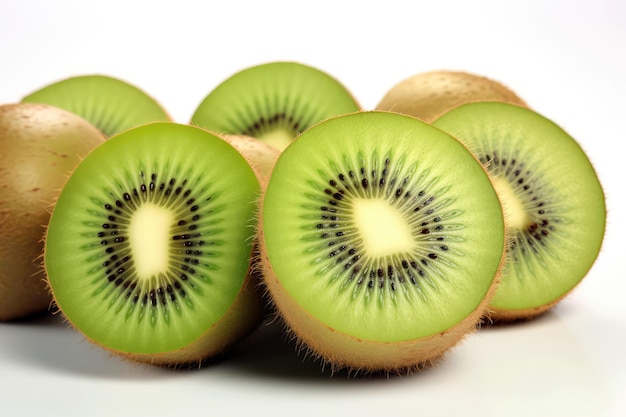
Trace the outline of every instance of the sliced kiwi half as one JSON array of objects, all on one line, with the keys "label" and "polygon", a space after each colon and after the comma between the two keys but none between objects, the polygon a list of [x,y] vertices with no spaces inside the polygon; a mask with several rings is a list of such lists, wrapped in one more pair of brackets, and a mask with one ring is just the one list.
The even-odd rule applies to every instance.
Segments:
[{"label": "sliced kiwi half", "polygon": [[457,137],[473,151],[488,170],[504,206],[508,228],[507,260],[501,283],[492,302],[494,320],[509,320],[531,318],[553,307],[581,281],[593,264],[600,250],[605,229],[606,212],[604,194],[595,170],[580,145],[558,125],[532,110],[506,103],[487,102],[462,105],[441,116],[434,124]]},{"label": "sliced kiwi half", "polygon": [[108,137],[130,128],[154,121],[167,121],[172,120],[164,108],[151,96],[139,88],[123,80],[105,75],[96,74],[94,75],[83,75],[70,77],[47,85],[29,94],[22,99],[23,102],[30,102],[50,104],[80,115],[97,127]]},{"label": "sliced kiwi half", "polygon": [[235,148],[217,136],[198,128],[167,122],[156,122],[125,131],[111,138],[84,159],[66,183],[53,210],[46,236],[45,265],[49,283],[56,305],[71,324],[93,342],[132,360],[167,365],[194,363],[215,356],[256,327],[262,319],[264,305],[256,292],[257,285],[250,261],[254,243],[256,209],[260,186],[256,175],[248,163]]},{"label": "sliced kiwi half", "polygon": [[264,191],[261,214],[261,256],[266,284],[275,306],[291,332],[316,355],[336,368],[345,367],[362,371],[407,371],[432,363],[477,326],[495,287],[505,248],[505,234],[502,208],[485,169],[461,143],[442,131],[412,117],[386,112],[361,112],[328,119],[302,133],[279,157]]},{"label": "sliced kiwi half", "polygon": [[395,84],[384,96],[376,107],[377,109],[397,112],[413,116],[421,119],[430,122],[448,110],[464,103],[480,101],[501,101],[526,106],[525,102],[513,91],[508,87],[496,80],[476,74],[463,71],[445,70],[436,70],[415,74]]},{"label": "sliced kiwi half", "polygon": [[192,117],[191,123],[219,133],[250,136],[266,142],[280,150],[284,149],[297,135],[312,125],[332,116],[359,111],[359,105],[345,86],[325,72],[307,65],[295,62],[271,62],[247,68],[233,75],[221,83],[202,100]]}]

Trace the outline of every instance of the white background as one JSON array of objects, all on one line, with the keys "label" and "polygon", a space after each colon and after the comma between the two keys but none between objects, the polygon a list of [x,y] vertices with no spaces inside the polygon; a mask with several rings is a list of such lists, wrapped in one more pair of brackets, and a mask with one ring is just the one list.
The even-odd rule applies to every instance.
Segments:
[{"label": "white background", "polygon": [[3,415],[99,416],[142,415],[230,415],[433,416],[626,416],[626,316],[624,258],[624,244],[617,240],[626,234],[624,188],[624,98],[626,91],[626,8],[621,0],[506,1],[348,2],[319,0],[312,2],[248,1],[198,2],[184,1],[0,1],[0,103],[13,102],[41,86],[72,75],[103,73],[125,79],[150,93],[165,106],[176,121],[186,123],[203,97],[222,80],[242,68],[273,60],[296,60],[325,70],[343,82],[366,109],[372,109],[393,84],[415,73],[436,69],[459,69],[488,76],[507,84],[534,108],[566,129],[588,153],[606,190],[608,222],[604,247],[594,267],[577,290],[555,310],[534,321],[513,326],[482,329],[448,354],[440,367],[406,377],[378,378],[347,378],[345,374],[330,375],[286,343],[275,328],[265,328],[239,346],[222,362],[193,371],[172,371],[124,362],[90,345],[55,317],[0,325],[0,405]]}]

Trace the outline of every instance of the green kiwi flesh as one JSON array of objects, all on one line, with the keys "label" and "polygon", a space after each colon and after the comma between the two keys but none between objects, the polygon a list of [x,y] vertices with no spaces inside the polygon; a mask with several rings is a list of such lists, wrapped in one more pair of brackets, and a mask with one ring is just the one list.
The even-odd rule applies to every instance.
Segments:
[{"label": "green kiwi flesh", "polygon": [[505,248],[503,213],[497,195],[483,167],[462,144],[446,133],[412,117],[386,112],[361,112],[329,119],[305,131],[279,157],[263,194],[260,232],[261,260],[268,290],[281,316],[298,339],[317,355],[334,366],[370,371],[392,371],[417,368],[436,359],[476,327],[495,287]]},{"label": "green kiwi flesh", "polygon": [[11,320],[46,311],[52,298],[46,288],[41,263],[43,248],[44,225],[48,223],[51,208],[69,174],[84,156],[106,140],[101,132],[85,120],[74,114],[52,106],[28,103],[13,103],[0,106],[0,321]]},{"label": "green kiwi flesh", "polygon": [[534,111],[511,104],[488,102],[468,104],[455,108],[442,116],[433,123],[457,137],[473,151],[489,171],[505,209],[508,231],[507,260],[501,283],[492,302],[493,316],[495,320],[510,320],[534,317],[554,306],[581,281],[593,264],[600,250],[604,235],[606,212],[604,194],[596,173],[584,151],[572,137],[556,124]]},{"label": "green kiwi flesh", "polygon": [[250,136],[265,141],[280,150],[284,149],[299,133],[314,124],[332,116],[359,111],[359,106],[349,91],[339,81],[322,71],[304,64],[293,62],[270,62],[245,69],[228,78],[220,84],[204,98],[193,114],[191,123],[219,133]]},{"label": "green kiwi flesh", "polygon": [[81,116],[102,130],[107,137],[136,126],[155,121],[167,121],[171,120],[170,116],[156,100],[141,89],[120,79],[103,75],[81,75],[58,81],[43,87],[22,98],[22,102],[30,102],[50,104],[67,110]]},{"label": "green kiwi flesh", "polygon": [[250,261],[253,248],[254,223],[260,186],[256,176],[248,163],[237,150],[220,138],[199,128],[167,122],[156,122],[128,130],[111,138],[87,157],[76,169],[63,189],[52,214],[46,237],[45,265],[51,290],[58,308],[72,324],[94,343],[134,360],[167,365],[194,362],[216,355],[257,326],[262,318],[263,305],[256,293]]}]

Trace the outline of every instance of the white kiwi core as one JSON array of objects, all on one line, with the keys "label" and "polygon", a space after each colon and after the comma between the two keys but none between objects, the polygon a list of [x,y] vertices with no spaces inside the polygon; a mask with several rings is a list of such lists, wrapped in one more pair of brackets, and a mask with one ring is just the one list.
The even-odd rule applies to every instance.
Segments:
[{"label": "white kiwi core", "polygon": [[526,229],[529,223],[529,218],[522,202],[513,190],[509,182],[506,178],[494,177],[492,181],[497,194],[502,204],[505,215],[505,220],[509,228],[516,230]]},{"label": "white kiwi core", "polygon": [[363,241],[364,247],[367,253],[373,257],[382,257],[396,253],[409,252],[414,246],[414,240],[411,234],[411,229],[409,224],[400,211],[388,204],[385,200],[379,199],[355,199],[353,207],[353,218]]},{"label": "white kiwi core", "polygon": [[262,134],[257,136],[257,138],[267,143],[277,149],[281,151],[285,149],[294,139],[294,134],[292,130],[281,128],[277,128],[268,131]]},{"label": "white kiwi core", "polygon": [[169,240],[171,235],[170,231],[174,221],[174,217],[170,211],[154,204],[147,203],[139,207],[131,219],[129,226],[129,237],[132,254],[137,275],[143,279],[147,279],[162,272],[166,271],[169,261]]}]

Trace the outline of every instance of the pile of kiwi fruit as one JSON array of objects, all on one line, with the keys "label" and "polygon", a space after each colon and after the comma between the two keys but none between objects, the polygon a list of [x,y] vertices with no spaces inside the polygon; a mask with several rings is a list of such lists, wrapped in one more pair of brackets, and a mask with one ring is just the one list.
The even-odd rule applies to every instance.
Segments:
[{"label": "pile of kiwi fruit", "polygon": [[345,84],[320,69],[299,62],[279,61],[249,66],[209,88],[188,121],[173,121],[163,106],[143,90],[123,80],[103,75],[80,75],[57,81],[26,94],[20,102],[0,105],[0,225],[0,321],[17,321],[56,311],[91,343],[130,361],[175,368],[200,365],[218,358],[265,323],[280,322],[284,334],[323,366],[364,374],[404,374],[435,365],[468,335],[486,325],[533,319],[556,306],[584,279],[599,254],[605,230],[606,210],[603,190],[588,156],[570,135],[498,81],[467,72],[442,70],[419,73],[395,84],[373,109],[363,108]]}]

